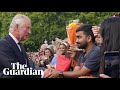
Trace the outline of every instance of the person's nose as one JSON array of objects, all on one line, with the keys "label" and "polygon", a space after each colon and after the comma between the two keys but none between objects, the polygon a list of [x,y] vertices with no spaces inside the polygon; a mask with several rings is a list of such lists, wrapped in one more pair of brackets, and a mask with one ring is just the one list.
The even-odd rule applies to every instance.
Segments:
[{"label": "person's nose", "polygon": [[31,34],[31,30],[29,30],[28,34]]},{"label": "person's nose", "polygon": [[76,43],[78,43],[78,39],[76,39]]}]

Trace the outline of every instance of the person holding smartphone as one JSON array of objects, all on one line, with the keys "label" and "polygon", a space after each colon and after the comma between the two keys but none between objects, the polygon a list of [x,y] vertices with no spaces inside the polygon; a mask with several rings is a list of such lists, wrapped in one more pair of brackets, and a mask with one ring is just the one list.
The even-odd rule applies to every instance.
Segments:
[{"label": "person holding smartphone", "polygon": [[[102,22],[100,27],[101,35],[103,39],[102,45],[101,48],[101,55],[100,70],[100,77],[103,78],[109,78],[111,77],[112,79],[112,76],[105,75],[105,69],[104,71],[105,67],[106,62],[105,64],[105,58],[107,54],[105,54],[106,51],[110,52],[115,51],[119,52],[120,50],[120,17],[116,16],[115,17],[111,17],[106,19]],[[118,61],[120,61],[120,57],[118,57]],[[118,69],[119,71],[119,66]]]}]

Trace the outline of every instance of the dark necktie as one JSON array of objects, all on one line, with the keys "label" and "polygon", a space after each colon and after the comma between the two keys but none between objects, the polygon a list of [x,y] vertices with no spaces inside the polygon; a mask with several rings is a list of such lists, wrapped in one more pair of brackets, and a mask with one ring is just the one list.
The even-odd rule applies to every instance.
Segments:
[{"label": "dark necktie", "polygon": [[26,65],[27,63],[28,65],[27,60],[28,62],[26,52],[23,45],[21,45],[23,44],[19,42],[18,45],[19,45],[21,49],[21,53],[22,53],[24,58],[26,62]]},{"label": "dark necktie", "polygon": [[23,45],[21,45],[23,44],[19,42],[18,45],[20,46],[22,54],[23,53],[25,53],[25,50]]}]

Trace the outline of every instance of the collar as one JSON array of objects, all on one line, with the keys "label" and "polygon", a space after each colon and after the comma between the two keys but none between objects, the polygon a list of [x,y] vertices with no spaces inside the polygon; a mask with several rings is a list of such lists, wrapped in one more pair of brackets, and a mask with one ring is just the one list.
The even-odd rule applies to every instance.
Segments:
[{"label": "collar", "polygon": [[9,34],[15,42],[17,44],[20,42],[10,33]]}]

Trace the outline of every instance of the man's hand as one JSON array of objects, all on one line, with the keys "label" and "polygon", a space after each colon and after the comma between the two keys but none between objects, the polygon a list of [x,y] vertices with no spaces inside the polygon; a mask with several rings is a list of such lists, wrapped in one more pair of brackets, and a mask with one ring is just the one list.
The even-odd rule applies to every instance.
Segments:
[{"label": "man's hand", "polygon": [[99,31],[100,27],[96,26],[93,26],[92,29],[93,33],[95,37],[101,32],[99,32],[100,30]]},{"label": "man's hand", "polygon": [[69,53],[72,58],[74,58],[76,54],[76,52],[74,51],[68,50],[67,53]]},{"label": "man's hand", "polygon": [[84,49],[79,49],[77,45],[77,44],[70,46],[70,49],[68,49],[74,52],[79,51],[84,51]]},{"label": "man's hand", "polygon": [[69,53],[72,58],[74,58],[76,54],[77,53],[75,52],[84,51],[84,49],[80,49],[76,46],[78,45],[74,45],[69,47],[71,48],[66,52]]},{"label": "man's hand", "polygon": [[51,69],[46,69],[44,72],[44,78],[46,78],[50,76],[52,71]]},{"label": "man's hand", "polygon": [[98,75],[101,77],[99,78],[112,78],[110,76],[103,74]]},{"label": "man's hand", "polygon": [[49,78],[55,78],[59,77],[59,73],[61,72],[54,69],[52,69],[51,76],[50,74]]}]

